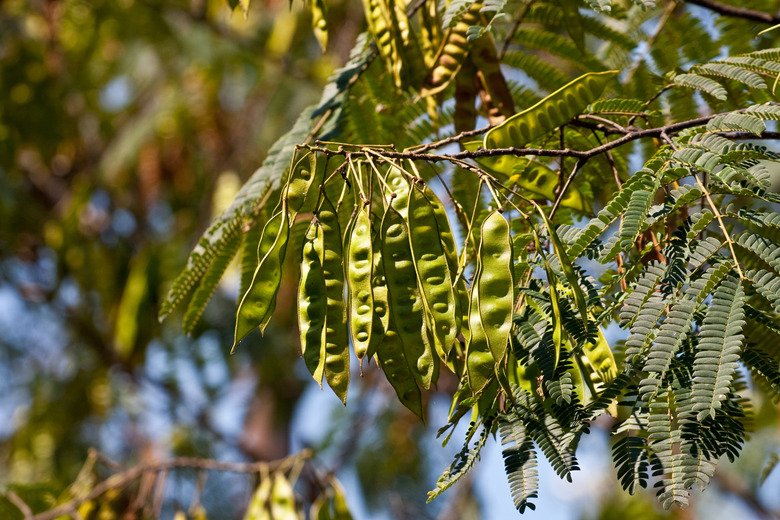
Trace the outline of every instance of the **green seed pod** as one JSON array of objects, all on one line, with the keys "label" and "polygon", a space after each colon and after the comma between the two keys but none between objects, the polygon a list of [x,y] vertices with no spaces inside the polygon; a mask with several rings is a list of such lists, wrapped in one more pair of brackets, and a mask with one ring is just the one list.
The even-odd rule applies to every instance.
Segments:
[{"label": "green seed pod", "polygon": [[327,5],[324,0],[312,0],[311,3],[312,25],[313,32],[320,45],[323,52],[325,52],[327,46],[328,38]]},{"label": "green seed pod", "polygon": [[[608,82],[614,78],[619,71],[607,71],[596,73],[588,73],[570,82],[529,108],[511,117],[498,126],[487,132],[482,143],[476,142],[465,143],[464,147],[468,150],[474,151],[480,146],[486,149],[522,147],[547,134],[570,120],[581,112],[601,95]],[[527,159],[510,155],[477,158],[477,163],[489,172],[502,178],[517,175],[522,179],[528,179],[531,174],[521,175],[528,165]],[[557,184],[557,175],[546,175],[537,169],[537,178],[517,183],[549,199],[554,201],[554,191]],[[564,203],[567,207],[586,208],[587,204],[579,198],[570,195]],[[574,190],[569,192],[576,194]]]},{"label": "green seed pod", "polygon": [[433,207],[420,189],[415,187],[410,192],[408,207],[409,231],[412,256],[424,305],[430,319],[434,342],[441,360],[446,360],[457,335],[455,294],[453,290],[452,279],[441,240]]},{"label": "green seed pod", "polygon": [[[485,135],[483,147],[487,149],[517,146],[523,146],[561,126],[583,111],[588,105],[599,97],[610,80],[616,76],[619,71],[605,71],[607,72],[588,73],[570,82],[529,108],[513,116],[500,125],[492,129]],[[508,168],[499,163],[496,169],[500,171],[508,171]]]},{"label": "green seed pod", "polygon": [[[286,251],[287,240],[289,235],[289,224],[286,203],[282,203],[282,210],[267,223],[258,247],[258,265],[255,271],[251,285],[242,299],[238,307],[233,349],[248,334],[256,327],[260,327],[262,334],[275,307],[276,296],[281,282],[282,266]],[[267,251],[263,248],[273,240]]]},{"label": "green seed pod", "polygon": [[287,206],[290,213],[289,220],[294,220],[296,214],[301,212],[312,211],[318,199],[319,193],[319,185],[324,181],[324,161],[318,161],[316,154],[309,151],[294,154],[289,180],[283,191],[284,196],[287,200]]},{"label": "green seed pod", "polygon": [[389,309],[387,285],[384,270],[381,246],[382,246],[380,228],[381,230],[381,221],[376,217],[372,215],[375,219],[375,228],[377,231],[372,241],[373,259],[372,277],[371,280],[373,303],[372,324],[372,330],[367,351],[365,355],[370,359],[376,352],[388,329],[390,316]]},{"label": "green seed pod", "polygon": [[407,219],[408,201],[409,193],[410,189],[410,185],[405,175],[397,167],[391,166],[386,177],[386,182],[389,188],[392,189],[396,196],[391,202],[391,206],[400,213],[403,218]]},{"label": "green seed pod", "polygon": [[478,261],[481,265],[480,275],[477,281],[479,313],[486,336],[489,349],[496,363],[501,363],[506,353],[511,328],[514,297],[512,273],[512,244],[508,222],[499,211],[493,211],[482,224],[481,242]]},{"label": "green seed pod", "polygon": [[378,361],[389,382],[396,392],[400,402],[416,415],[424,420],[420,389],[418,387],[416,381],[416,371],[410,368],[404,344],[399,333],[396,329],[392,316],[390,316],[387,330],[376,353]]},{"label": "green seed pod", "polygon": [[[500,179],[505,179],[504,184],[508,186],[516,184],[524,189],[528,198],[535,199],[557,200],[556,192],[560,178],[557,172],[538,160],[530,160],[524,157],[504,156],[498,157],[480,157],[475,160],[483,170]],[[561,206],[588,213],[592,210],[592,205],[577,189],[576,185],[571,185],[561,201]],[[476,151],[483,143],[479,141],[473,141],[463,144],[467,150]],[[497,168],[510,168],[501,170]],[[511,161],[506,159],[511,157]]]},{"label": "green seed pod", "polygon": [[493,380],[495,363],[489,348],[487,338],[479,311],[479,299],[478,282],[481,267],[478,263],[474,281],[471,288],[468,318],[468,334],[466,348],[466,372],[470,388],[474,396],[478,394]]},{"label": "green seed pod", "polygon": [[349,343],[344,300],[344,280],[342,250],[342,238],[336,212],[328,198],[324,197],[322,207],[317,214],[323,238],[323,256],[321,260],[326,291],[325,354],[324,372],[326,381],[339,398],[346,404],[346,400],[349,381]]},{"label": "green seed pod", "polygon": [[321,260],[324,256],[323,245],[323,236],[316,218],[308,227],[302,249],[301,272],[297,301],[298,305],[298,317],[301,339],[301,347],[304,360],[307,367],[315,380],[322,386],[322,381],[325,359],[325,343],[324,339],[327,303],[325,281],[323,275]]},{"label": "green seed pod", "polygon": [[417,285],[417,278],[409,242],[409,234],[407,226],[400,213],[391,207],[387,209],[382,222],[382,249],[383,265],[387,282],[390,313],[398,328],[398,334],[402,342],[408,364],[419,384],[427,390],[435,380],[435,375],[438,365],[433,356],[432,349],[425,330],[423,301]]},{"label": "green seed pod", "polygon": [[399,37],[395,33],[395,26],[392,22],[393,16],[393,6],[386,0],[363,0],[364,11],[369,28],[375,39],[379,53],[385,61],[393,76],[394,82],[398,89],[402,87],[402,77],[401,42]]},{"label": "green seed pod", "polygon": [[352,343],[356,354],[361,363],[367,352],[370,343],[373,326],[374,302],[372,286],[373,258],[370,218],[365,208],[360,208],[355,216],[355,220],[351,228],[347,250],[347,270],[349,313],[349,320]]}]

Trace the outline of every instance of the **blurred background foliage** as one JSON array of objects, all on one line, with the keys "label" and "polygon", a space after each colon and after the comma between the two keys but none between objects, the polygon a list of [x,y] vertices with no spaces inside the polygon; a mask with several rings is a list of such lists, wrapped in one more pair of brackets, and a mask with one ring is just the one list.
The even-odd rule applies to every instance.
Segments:
[{"label": "blurred background foliage", "polygon": [[[469,481],[427,507],[424,496],[457,447],[439,448],[434,429],[444,423],[451,390],[445,383],[432,398],[431,424],[425,427],[399,406],[385,380],[370,369],[352,384],[350,408],[343,408],[313,385],[298,355],[298,332],[294,317],[294,283],[286,284],[279,296],[276,315],[264,337],[254,333],[230,356],[238,284],[237,272],[225,279],[192,337],[181,336],[177,319],[157,323],[158,306],[200,234],[230,201],[240,185],[262,161],[270,145],[291,126],[303,108],[318,99],[325,80],[345,59],[364,23],[360,4],[350,0],[329,1],[331,29],[327,53],[323,54],[311,32],[308,10],[281,0],[254,0],[246,16],[219,0],[1,0],[0,5],[0,485],[16,490],[34,508],[45,509],[74,481],[91,447],[124,465],[183,455],[229,460],[276,460],[304,447],[314,448],[315,467],[340,474],[356,519],[372,514],[385,518],[490,518],[491,500],[503,500],[498,510],[514,511],[499,461],[476,476],[502,492],[500,496]],[[661,518],[655,499],[648,494],[630,498],[616,492],[613,476],[602,475],[589,484],[581,511],[555,510],[556,498],[539,505],[544,518]],[[775,431],[756,434],[767,451],[720,470],[712,504],[727,504],[760,516],[777,517],[777,501],[757,493],[756,467],[779,442]],[[201,498],[211,518],[240,518],[252,494],[253,482],[242,475],[211,476]],[[179,471],[168,488],[162,516],[170,518],[175,508],[189,504],[197,473]],[[767,402],[757,415],[766,424],[776,424],[777,407]],[[707,507],[667,513],[693,519]],[[319,478],[313,469],[302,480]]]}]

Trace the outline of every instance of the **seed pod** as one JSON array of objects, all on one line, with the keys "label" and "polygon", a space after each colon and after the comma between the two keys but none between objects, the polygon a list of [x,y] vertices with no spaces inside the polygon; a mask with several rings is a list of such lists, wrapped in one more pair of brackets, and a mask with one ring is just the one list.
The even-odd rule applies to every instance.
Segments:
[{"label": "seed pod", "polygon": [[403,218],[407,219],[408,203],[410,185],[406,177],[398,167],[391,166],[386,177],[386,182],[389,188],[392,189],[396,196],[391,200],[391,206],[400,213]]},{"label": "seed pod", "polygon": [[317,155],[307,150],[302,154],[298,153],[294,154],[288,182],[283,190],[284,196],[287,200],[290,221],[294,220],[296,213],[314,210],[319,194],[319,185],[324,181],[324,161],[317,161]]},{"label": "seed pod", "polygon": [[321,259],[324,255],[323,248],[323,236],[317,220],[313,219],[307,231],[302,248],[301,275],[298,291],[298,317],[301,339],[301,348],[305,364],[315,380],[322,386],[322,381],[325,359],[325,343],[324,339],[326,315],[326,289],[322,269]]},{"label": "seed pod", "polygon": [[427,390],[434,381],[438,363],[434,361],[431,345],[428,341],[423,316],[424,308],[423,301],[419,290],[409,240],[408,228],[398,211],[391,207],[387,209],[382,222],[382,249],[383,265],[387,282],[390,313],[398,329],[398,334],[402,343],[409,367],[420,385]]},{"label": "seed pod", "polygon": [[362,367],[362,361],[368,351],[373,327],[374,302],[372,287],[373,256],[371,234],[371,224],[366,208],[360,208],[357,212],[350,234],[347,251],[347,270],[349,313],[349,322],[353,347]]},{"label": "seed pod", "polygon": [[[288,213],[286,203],[283,202],[281,211],[267,223],[258,247],[258,265],[255,271],[251,285],[243,297],[238,307],[233,349],[248,334],[256,327],[260,327],[262,334],[275,307],[276,295],[280,286],[282,271],[282,264],[285,256],[287,240],[289,235]],[[267,251],[263,248],[273,240]]]},{"label": "seed pod", "polygon": [[455,242],[451,227],[443,204],[432,190],[427,185],[422,188],[423,193],[433,209],[440,238],[450,274],[454,286],[455,296],[455,321],[456,331],[455,336],[457,337],[460,332],[462,324],[463,313],[468,311],[469,300],[468,291],[465,280],[462,276],[456,280],[459,264],[457,246]]},{"label": "seed pod", "polygon": [[424,419],[420,390],[416,382],[416,371],[410,368],[404,344],[391,315],[389,319],[387,330],[376,353],[377,358],[382,369],[402,404],[420,418]]},{"label": "seed pod", "polygon": [[491,122],[498,117],[507,118],[514,114],[514,102],[508,86],[500,67],[500,61],[497,56],[494,42],[489,32],[473,41],[470,56],[479,72],[478,76],[479,82],[490,100],[488,112]]},{"label": "seed pod", "polygon": [[323,256],[321,260],[326,291],[325,354],[324,372],[326,381],[339,398],[346,404],[346,400],[349,381],[349,343],[346,319],[346,312],[343,298],[344,292],[344,280],[342,250],[342,240],[336,212],[328,198],[324,197],[322,206],[317,215],[320,223],[323,243]]},{"label": "seed pod", "polygon": [[513,299],[512,258],[512,245],[508,223],[500,212],[494,210],[482,224],[481,242],[478,261],[481,265],[480,275],[477,281],[479,313],[486,336],[489,349],[496,363],[501,362],[506,354],[512,320]]},{"label": "seed pod", "polygon": [[437,4],[436,0],[426,0],[424,6],[419,10],[420,18],[419,25],[422,44],[422,51],[426,68],[432,67],[435,63],[437,51],[441,42],[442,36],[440,20],[437,11]]},{"label": "seed pod", "polygon": [[420,189],[414,186],[410,193],[408,205],[409,231],[412,256],[424,306],[430,319],[434,342],[441,360],[446,360],[457,335],[455,299],[451,276],[442,244],[433,207]]},{"label": "seed pod", "polygon": [[390,316],[388,300],[387,284],[384,272],[383,259],[381,248],[382,244],[381,239],[381,221],[375,220],[375,228],[377,231],[372,239],[373,261],[371,280],[373,303],[372,324],[372,328],[367,351],[365,355],[370,359],[376,352],[388,329]]},{"label": "seed pod", "polygon": [[[599,97],[610,80],[615,77],[618,71],[605,71],[607,72],[588,73],[570,82],[529,108],[509,118],[503,123],[487,132],[484,138],[483,147],[487,149],[523,146],[561,126],[583,111],[588,105]],[[500,156],[492,159],[490,167],[509,176],[514,169],[513,163],[516,158],[512,156]]]},{"label": "seed pod", "polygon": [[486,335],[479,312],[479,302],[478,279],[481,273],[481,267],[478,263],[471,289],[468,317],[468,333],[466,349],[466,371],[470,389],[474,395],[479,394],[489,383],[493,379],[495,362],[489,348]]},{"label": "seed pod", "polygon": [[448,29],[438,54],[438,58],[430,79],[430,88],[423,91],[423,95],[433,95],[443,90],[459,72],[470,47],[467,37],[468,28],[475,25],[480,15],[480,10],[483,5],[483,0],[475,0],[463,14],[455,26]]},{"label": "seed pod", "polygon": [[313,32],[320,45],[323,52],[326,50],[328,38],[327,5],[324,0],[312,0],[311,3],[312,25]]},{"label": "seed pod", "polygon": [[395,33],[395,27],[392,21],[392,8],[388,4],[387,0],[363,0],[364,11],[370,30],[374,37],[380,54],[386,63],[393,76],[396,87],[401,88],[403,84],[401,72],[403,64],[401,58],[400,40]]},{"label": "seed pod", "polygon": [[469,56],[466,56],[460,73],[456,76],[454,97],[455,101],[454,114],[454,120],[455,132],[459,134],[465,131],[473,130],[476,125],[477,116],[478,114],[475,105],[475,101],[478,91],[475,79],[477,70]]}]

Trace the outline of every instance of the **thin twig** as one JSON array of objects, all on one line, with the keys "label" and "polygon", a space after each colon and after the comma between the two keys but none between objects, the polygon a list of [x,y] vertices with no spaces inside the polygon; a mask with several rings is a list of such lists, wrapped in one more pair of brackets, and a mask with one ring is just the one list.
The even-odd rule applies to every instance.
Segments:
[{"label": "thin twig", "polygon": [[575,165],[558,194],[552,208],[549,217],[551,220],[554,216],[561,202],[564,197],[566,192],[578,171],[587,161],[587,158],[581,158]]},{"label": "thin twig", "polygon": [[23,513],[25,520],[33,517],[33,513],[30,507],[13,491],[8,491],[5,495],[6,498]]},{"label": "thin twig", "polygon": [[741,280],[746,279],[739,264],[738,258],[734,249],[732,240],[724,223],[720,212],[711,197],[709,191],[702,182],[697,174],[694,173],[693,176],[703,193],[714,215],[717,220],[728,246],[734,260],[737,271]]},{"label": "thin twig", "polygon": [[456,135],[433,142],[422,145],[407,148],[406,151],[413,151],[417,153],[422,153],[432,149],[438,148],[445,145],[460,141],[461,139],[478,135],[487,131],[497,125],[489,125],[480,129],[476,129],[462,132]]}]

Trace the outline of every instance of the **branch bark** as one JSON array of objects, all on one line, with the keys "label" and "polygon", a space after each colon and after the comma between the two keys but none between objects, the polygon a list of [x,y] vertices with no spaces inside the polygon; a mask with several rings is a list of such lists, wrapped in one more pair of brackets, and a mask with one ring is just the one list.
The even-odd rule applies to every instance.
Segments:
[{"label": "branch bark", "polygon": [[686,0],[686,3],[697,5],[705,8],[722,15],[732,17],[740,18],[760,23],[773,24],[773,25],[780,24],[780,17],[768,13],[730,5],[713,0]]},{"label": "branch bark", "polygon": [[[514,147],[465,151],[449,154],[431,154],[421,151],[432,149],[453,142],[466,133],[427,145],[423,148],[413,151],[404,151],[400,152],[368,147],[371,151],[346,150],[341,147],[335,150],[320,146],[306,146],[312,150],[329,156],[372,154],[388,159],[400,159],[426,161],[435,163],[445,161],[461,164],[465,159],[511,155],[518,156],[530,155],[544,157],[572,157],[585,160],[607,152],[624,144],[643,138],[662,138],[686,129],[706,124],[716,117],[734,113],[742,113],[744,109],[733,111],[720,113],[649,129],[626,128],[624,133],[614,128],[605,132],[611,134],[623,134],[619,138],[589,150],[529,148]],[[722,132],[731,138],[752,139],[773,139],[778,137],[778,132],[764,132],[760,137],[746,132]],[[467,132],[470,134],[484,131],[483,130]],[[358,150],[361,145],[354,145]]]},{"label": "branch bark", "polygon": [[186,468],[222,471],[240,473],[256,473],[265,470],[269,471],[284,470],[299,461],[304,461],[310,458],[312,454],[309,450],[305,450],[296,455],[278,461],[245,463],[235,462],[222,462],[210,459],[204,459],[189,457],[182,457],[164,461],[140,464],[122,472],[114,474],[93,487],[89,493],[82,497],[73,499],[44,512],[32,516],[23,510],[25,520],[53,520],[61,516],[72,514],[80,505],[95,499],[110,490],[124,488],[136,479],[149,472],[166,472],[178,468]]}]

